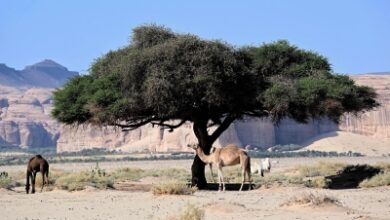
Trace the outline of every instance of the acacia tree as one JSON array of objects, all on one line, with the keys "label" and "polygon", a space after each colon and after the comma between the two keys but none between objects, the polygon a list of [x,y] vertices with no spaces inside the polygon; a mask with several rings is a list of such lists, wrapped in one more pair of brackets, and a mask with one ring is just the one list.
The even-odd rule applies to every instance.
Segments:
[{"label": "acacia tree", "polygon": [[[379,104],[375,101],[376,94],[370,87],[358,86],[347,76],[333,74],[329,63],[326,58],[314,52],[303,50],[291,45],[286,41],[279,41],[257,47],[236,48],[222,41],[205,40],[193,35],[175,33],[165,27],[150,25],[135,28],[129,46],[110,52],[99,58],[92,64],[89,74],[73,78],[62,88],[54,92],[54,107],[51,114],[62,123],[69,124],[89,123],[104,126],[108,125],[117,126],[125,130],[131,130],[150,123],[172,129],[177,128],[187,122],[192,122],[194,134],[204,152],[208,152],[215,141],[229,126],[233,121],[248,117],[270,117],[276,123],[286,116],[301,122],[306,122],[309,118],[328,117],[337,122],[340,116],[346,112],[356,113],[372,109]],[[192,184],[202,188],[206,187],[205,165],[196,155],[192,167]],[[211,125],[216,128],[209,132]]]}]

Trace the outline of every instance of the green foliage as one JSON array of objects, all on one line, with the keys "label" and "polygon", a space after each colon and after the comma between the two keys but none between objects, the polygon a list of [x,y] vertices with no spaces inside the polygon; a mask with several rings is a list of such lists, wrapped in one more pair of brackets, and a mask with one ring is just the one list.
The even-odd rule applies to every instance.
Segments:
[{"label": "green foliage", "polygon": [[88,93],[88,88],[91,83],[92,79],[90,76],[78,76],[73,78],[61,89],[56,90],[54,93],[54,107],[52,111],[52,115],[60,121],[66,124],[83,123],[87,121],[91,116],[89,110],[86,105],[89,98]]},{"label": "green foliage", "polygon": [[371,88],[358,86],[347,76],[333,74],[328,59],[314,52],[301,49],[283,40],[255,47],[236,48],[222,41],[205,40],[193,35],[173,33],[169,28],[153,25],[136,27],[129,45],[114,51],[109,52],[96,60],[91,66],[89,75],[76,77],[54,93],[54,108],[51,114],[62,123],[69,124],[91,123],[99,125],[116,125],[126,129],[136,128],[148,123],[166,124],[171,120],[189,121],[200,124],[206,122],[198,130],[205,141],[213,142],[223,132],[217,132],[213,135],[207,136],[207,122],[219,125],[223,131],[234,119],[241,119],[245,116],[272,117],[276,123],[286,116],[305,123],[309,118],[328,117],[336,121],[345,112],[356,113],[374,108],[378,104],[375,100],[376,94]]}]

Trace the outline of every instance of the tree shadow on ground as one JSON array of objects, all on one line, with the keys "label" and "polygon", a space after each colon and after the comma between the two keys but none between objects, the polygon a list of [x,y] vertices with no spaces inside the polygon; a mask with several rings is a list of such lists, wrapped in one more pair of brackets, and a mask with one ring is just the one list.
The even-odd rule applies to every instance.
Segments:
[{"label": "tree shadow on ground", "polygon": [[[228,191],[238,191],[240,189],[241,185],[240,183],[225,183],[225,190]],[[214,191],[218,191],[218,183],[208,183],[206,190],[205,188],[204,190]],[[249,189],[250,184],[244,184],[243,189],[241,190],[245,191]],[[255,185],[253,184],[251,184],[252,187],[250,188],[254,189],[255,187]]]},{"label": "tree shadow on ground", "polygon": [[331,189],[350,189],[357,188],[362,181],[366,179],[368,179],[378,174],[381,170],[381,169],[367,165],[350,165],[346,167],[336,175],[326,176],[325,178],[328,183],[328,188]]}]

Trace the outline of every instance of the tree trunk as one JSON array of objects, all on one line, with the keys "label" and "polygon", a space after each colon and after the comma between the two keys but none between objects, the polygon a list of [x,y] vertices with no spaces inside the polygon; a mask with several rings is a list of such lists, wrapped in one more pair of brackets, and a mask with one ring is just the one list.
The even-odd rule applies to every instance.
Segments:
[{"label": "tree trunk", "polygon": [[[194,120],[193,130],[198,140],[198,143],[201,148],[205,154],[209,154],[212,144],[212,143],[208,134],[207,129],[207,124],[208,120],[206,119],[200,119],[198,120]],[[205,176],[205,163],[196,155],[193,162],[191,169],[192,173],[192,186],[195,186],[199,188],[199,189],[203,189],[207,188],[207,182]]]},{"label": "tree trunk", "polygon": [[[198,140],[199,145],[205,154],[208,155],[213,144],[216,140],[229,126],[236,118],[232,116],[227,116],[216,130],[209,136],[207,129],[208,117],[198,117],[194,119],[194,123],[193,128],[195,134]],[[196,155],[193,162],[191,169],[192,173],[192,186],[196,186],[200,189],[204,189],[207,188],[207,182],[205,176],[205,163]]]},{"label": "tree trunk", "polygon": [[191,168],[192,174],[192,186],[198,187],[200,189],[206,189],[207,187],[207,182],[205,176],[205,162],[204,164],[196,154]]},{"label": "tree trunk", "polygon": [[[191,169],[192,173],[192,186],[195,186],[199,188],[199,189],[203,189],[207,188],[207,182],[205,176],[205,166],[206,164],[196,155],[193,162]],[[201,145],[200,143],[200,147],[203,149],[204,153],[208,155],[210,151],[212,144],[212,143],[205,145]],[[203,141],[198,141],[201,142]]]}]

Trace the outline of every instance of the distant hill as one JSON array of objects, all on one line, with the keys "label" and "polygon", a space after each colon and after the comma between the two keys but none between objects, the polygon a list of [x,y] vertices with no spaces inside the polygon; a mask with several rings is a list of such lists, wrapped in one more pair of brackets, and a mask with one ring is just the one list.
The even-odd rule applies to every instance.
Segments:
[{"label": "distant hill", "polygon": [[7,66],[4,64],[0,64],[0,85],[12,87],[24,88],[39,87],[53,88],[60,87],[70,78],[74,76],[78,75],[78,72],[70,71],[65,67],[51,60],[47,59],[32,65],[27,66],[22,70],[16,70]]}]

